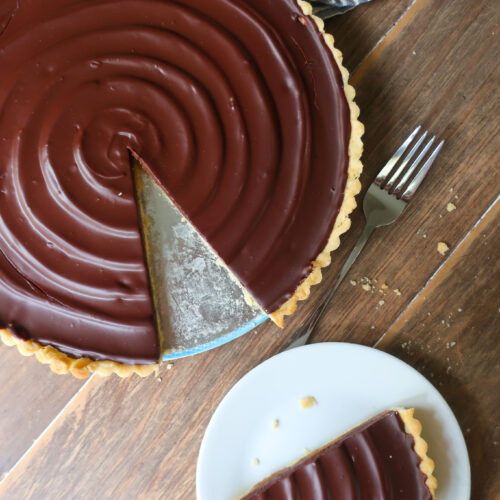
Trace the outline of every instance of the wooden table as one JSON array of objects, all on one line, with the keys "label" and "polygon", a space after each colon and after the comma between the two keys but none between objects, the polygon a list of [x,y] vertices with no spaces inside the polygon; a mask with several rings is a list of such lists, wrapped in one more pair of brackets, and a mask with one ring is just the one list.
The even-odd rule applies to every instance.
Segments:
[{"label": "wooden table", "polygon": [[[499,408],[500,272],[498,260],[500,244],[499,157],[500,67],[500,3],[496,0],[379,0],[327,23],[352,77],[366,130],[363,182],[366,188],[378,169],[415,125],[420,123],[447,141],[443,151],[417,197],[396,225],[378,230],[340,289],[312,341],[346,341],[365,344],[390,352],[418,369],[439,389],[456,414],[466,438],[472,466],[473,498],[492,499],[500,496],[499,461],[500,437],[497,417]],[[33,359],[20,357],[12,348],[0,347],[0,478],[0,498],[145,498],[190,499],[195,497],[195,467],[200,442],[209,419],[222,397],[241,376],[276,352],[313,307],[321,292],[331,283],[363,227],[359,208],[323,283],[282,332],[268,322],[246,336],[213,351],[162,366],[159,377],[122,379],[93,377],[83,382],[68,376],[58,377]],[[360,285],[360,278],[370,278],[375,290],[367,293]],[[450,252],[443,257],[436,250],[439,241],[448,243]],[[378,291],[383,283],[390,285],[384,295]],[[450,213],[446,208],[449,201],[458,208]]]}]

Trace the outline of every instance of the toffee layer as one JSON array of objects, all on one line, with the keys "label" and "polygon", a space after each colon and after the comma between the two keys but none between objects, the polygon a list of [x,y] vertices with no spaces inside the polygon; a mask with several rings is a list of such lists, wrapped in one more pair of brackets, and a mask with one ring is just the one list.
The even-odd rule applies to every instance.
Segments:
[{"label": "toffee layer", "polygon": [[326,245],[343,199],[347,176],[350,115],[340,71],[313,19],[303,15],[296,0],[180,0],[176,1],[136,0],[5,0],[0,8],[0,236],[0,324],[18,336],[54,346],[70,356],[109,359],[128,364],[155,363],[160,355],[130,164],[130,154],[136,157],[266,312],[273,312],[292,295]]},{"label": "toffee layer", "polygon": [[426,483],[427,477],[421,471],[419,466],[422,460],[414,448],[415,443],[413,436],[405,432],[405,426],[397,411],[386,412],[349,432],[323,449],[297,464],[281,472],[264,482],[242,500],[326,500],[330,498],[346,500],[432,500],[433,496]]}]

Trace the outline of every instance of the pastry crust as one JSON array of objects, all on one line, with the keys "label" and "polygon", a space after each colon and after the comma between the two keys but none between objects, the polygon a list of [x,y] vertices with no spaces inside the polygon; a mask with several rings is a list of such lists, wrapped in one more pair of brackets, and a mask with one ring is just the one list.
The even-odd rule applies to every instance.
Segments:
[{"label": "pastry crust", "polygon": [[328,46],[331,50],[342,75],[346,99],[350,108],[351,126],[351,134],[348,152],[349,156],[348,175],[346,183],[343,201],[327,244],[324,249],[312,263],[312,272],[299,285],[291,298],[286,301],[281,307],[269,315],[279,327],[284,328],[284,317],[293,314],[296,310],[298,301],[306,300],[309,296],[311,286],[318,284],[322,281],[322,268],[329,266],[331,262],[331,252],[337,249],[340,244],[340,236],[350,228],[351,222],[349,216],[357,206],[355,197],[361,190],[360,176],[363,168],[360,160],[363,149],[361,138],[364,132],[364,125],[358,120],[359,114],[359,108],[354,101],[355,92],[353,87],[348,84],[349,73],[342,63],[342,53],[334,47],[334,37],[324,31],[324,23],[322,19],[312,15],[312,5],[302,0],[296,0],[305,15],[314,19]]},{"label": "pastry crust", "polygon": [[414,450],[420,458],[421,460],[419,467],[421,471],[427,478],[425,483],[431,493],[433,500],[436,498],[435,493],[437,486],[437,479],[433,476],[434,466],[434,461],[427,455],[428,447],[427,443],[421,436],[422,426],[419,420],[414,418],[414,409],[398,408],[394,410],[397,411],[405,427],[405,432],[413,437],[414,441]]},{"label": "pastry crust", "polygon": [[51,346],[43,346],[33,341],[28,341],[17,338],[7,330],[0,330],[0,338],[7,346],[17,346],[18,351],[24,356],[35,356],[40,363],[49,365],[51,370],[55,373],[60,375],[70,373],[77,378],[84,379],[93,373],[96,373],[101,376],[108,376],[114,373],[123,378],[127,377],[135,373],[141,377],[145,377],[156,371],[159,366],[158,364],[148,365],[124,365],[110,361],[94,361],[88,358],[71,358],[55,348]]},{"label": "pastry crust", "polygon": [[[312,8],[310,4],[302,0],[296,0],[305,16],[311,17],[315,22],[332,52],[343,77],[345,95],[350,108],[351,126],[351,134],[349,146],[349,155],[348,176],[345,188],[344,199],[341,206],[327,245],[312,264],[312,270],[308,277],[301,282],[292,297],[285,302],[280,308],[269,315],[279,327],[284,328],[284,317],[293,314],[297,308],[297,302],[309,298],[311,286],[320,283],[322,279],[322,268],[328,266],[331,261],[330,253],[338,248],[340,244],[340,235],[348,230],[351,223],[349,215],[356,207],[355,196],[362,190],[359,178],[362,170],[361,157],[363,146],[361,139],[364,131],[363,125],[358,121],[359,109],[354,102],[355,91],[348,83],[349,74],[342,64],[342,53],[334,47],[334,41],[332,35],[325,33],[323,20],[312,15]],[[16,346],[21,354],[25,356],[35,355],[38,361],[44,364],[48,364],[53,372],[57,374],[63,374],[70,373],[78,378],[86,378],[93,372],[105,377],[114,374],[124,378],[134,374],[144,377],[149,375],[158,369],[159,364],[149,365],[125,365],[110,361],[96,361],[86,358],[71,358],[52,346],[43,346],[33,341],[28,341],[18,338],[8,331],[0,329],[0,338],[7,346]]]}]

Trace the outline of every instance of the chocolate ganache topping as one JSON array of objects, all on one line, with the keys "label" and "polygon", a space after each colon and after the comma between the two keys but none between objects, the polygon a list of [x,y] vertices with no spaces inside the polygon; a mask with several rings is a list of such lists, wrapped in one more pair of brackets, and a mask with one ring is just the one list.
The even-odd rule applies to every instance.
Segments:
[{"label": "chocolate ganache topping", "polygon": [[405,432],[404,425],[397,412],[391,410],[358,427],[319,452],[265,482],[242,500],[376,500],[432,500],[432,495],[425,482],[427,477],[418,469],[421,459],[414,450],[414,438]]},{"label": "chocolate ganache topping", "polygon": [[350,115],[340,71],[313,19],[305,17],[295,0],[3,0],[0,9],[0,300],[0,325],[18,336],[54,346],[70,356],[113,360],[127,364],[156,362],[160,355],[130,161],[133,155],[207,241],[267,313],[280,307],[309,273],[312,262],[325,247],[343,199],[347,176]]}]

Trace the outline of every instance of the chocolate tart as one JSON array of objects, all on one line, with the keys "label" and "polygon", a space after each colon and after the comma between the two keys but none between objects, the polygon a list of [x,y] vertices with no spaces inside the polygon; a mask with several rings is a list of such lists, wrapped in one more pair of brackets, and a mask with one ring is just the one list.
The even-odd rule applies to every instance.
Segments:
[{"label": "chocolate tart", "polygon": [[343,435],[291,466],[278,472],[255,487],[251,492],[244,496],[243,500],[324,500],[330,498],[334,499],[371,500],[434,500],[437,481],[433,475],[434,463],[427,455],[427,445],[421,436],[422,425],[414,417],[414,409],[395,409],[380,414]]},{"label": "chocolate tart", "polygon": [[249,296],[282,328],[285,316],[296,311],[297,301],[307,299],[311,286],[321,281],[321,268],[330,264],[330,252],[339,246],[339,236],[348,229],[359,185],[362,126],[341,55],[307,3],[296,0],[163,0],[45,0],[3,0],[0,10],[0,239],[0,334],[3,341],[49,365],[53,371],[83,377],[92,372],[147,375],[155,369],[162,353],[161,334],[157,329],[131,164],[134,157],[215,252]]}]

